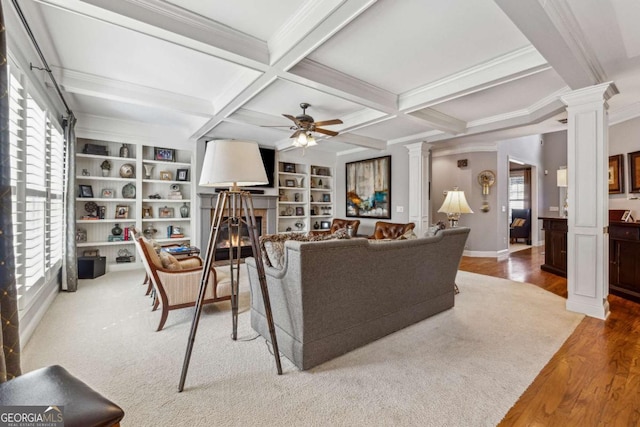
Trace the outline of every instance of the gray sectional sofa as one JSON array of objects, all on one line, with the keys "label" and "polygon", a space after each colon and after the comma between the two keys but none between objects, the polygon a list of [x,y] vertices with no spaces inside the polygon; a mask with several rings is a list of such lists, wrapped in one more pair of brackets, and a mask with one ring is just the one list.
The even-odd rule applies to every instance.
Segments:
[{"label": "gray sectional sofa", "polygon": [[[367,239],[329,240],[313,242],[290,241],[284,242],[284,263],[281,269],[265,266],[266,277],[280,351],[300,369],[305,370],[350,351],[407,326],[454,306],[454,281],[469,232],[469,228],[456,228],[439,231],[435,237],[376,242]],[[257,274],[255,259],[249,257],[246,261],[251,289],[251,326],[263,336],[270,339]]]}]

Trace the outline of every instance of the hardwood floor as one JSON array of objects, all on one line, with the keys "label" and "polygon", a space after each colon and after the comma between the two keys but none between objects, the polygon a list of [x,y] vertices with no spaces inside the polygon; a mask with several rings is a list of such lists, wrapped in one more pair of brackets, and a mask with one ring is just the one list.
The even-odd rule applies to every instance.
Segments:
[{"label": "hardwood floor", "polygon": [[[606,321],[586,317],[544,368],[499,425],[506,426],[640,426],[640,305],[615,296],[609,295],[611,314]],[[494,258],[475,258],[463,257],[460,269],[467,271],[531,283],[567,298],[566,279],[543,271],[539,267],[543,262],[543,247],[538,247],[513,253],[506,260],[498,261]]]}]

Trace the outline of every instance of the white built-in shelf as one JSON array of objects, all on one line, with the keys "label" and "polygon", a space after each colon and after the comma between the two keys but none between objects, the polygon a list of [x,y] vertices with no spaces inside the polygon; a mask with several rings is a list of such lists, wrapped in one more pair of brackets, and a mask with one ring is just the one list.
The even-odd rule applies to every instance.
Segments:
[{"label": "white built-in shelf", "polygon": [[78,224],[90,224],[111,223],[119,223],[117,224],[126,223],[135,223],[136,219],[134,218],[132,219],[106,219],[90,220],[86,220],[80,219],[76,220],[77,225]]},{"label": "white built-in shelf", "polygon": [[136,199],[134,198],[85,198],[77,197],[76,200],[78,202],[87,202],[91,201],[96,202],[116,202],[135,203]]},{"label": "white built-in shelf", "polygon": [[181,203],[185,202],[190,203],[190,199],[144,199],[141,201],[150,203],[154,202],[169,203]]},{"label": "white built-in shelf", "polygon": [[128,162],[134,162],[137,160],[134,158],[128,157],[110,156],[89,154],[81,153],[77,153],[75,158],[84,158],[98,160],[102,160],[106,159],[113,160]]},{"label": "white built-in shelf", "polygon": [[116,246],[121,245],[134,244],[134,240],[130,239],[132,240],[117,241],[113,242],[103,241],[83,242],[79,242],[75,245],[78,247],[82,247],[103,246]]},{"label": "white built-in shelf", "polygon": [[172,222],[185,221],[189,221],[192,219],[190,218],[184,218],[178,217],[180,218],[145,218],[141,221],[149,223],[158,222]]},{"label": "white built-in shelf", "polygon": [[103,181],[124,182],[134,182],[134,184],[136,180],[135,177],[133,178],[111,177],[97,176],[89,176],[81,175],[76,177],[77,180]]},{"label": "white built-in shelf", "polygon": [[181,162],[175,162],[163,161],[157,160],[143,159],[143,163],[146,164],[150,164],[161,165],[169,167],[175,166],[184,167],[191,167],[191,163]]},{"label": "white built-in shelf", "polygon": [[143,179],[143,183],[149,183],[170,184],[183,184],[190,185],[190,181],[182,181],[170,180],[150,179]]}]

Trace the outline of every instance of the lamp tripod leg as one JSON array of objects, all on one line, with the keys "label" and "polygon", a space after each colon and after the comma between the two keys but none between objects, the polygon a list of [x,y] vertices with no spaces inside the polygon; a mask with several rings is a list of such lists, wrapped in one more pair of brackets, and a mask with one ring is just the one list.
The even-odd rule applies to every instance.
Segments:
[{"label": "lamp tripod leg", "polygon": [[245,217],[249,234],[256,265],[265,311],[270,336],[278,375],[282,375],[282,369],[272,312],[263,261],[258,241],[259,241],[252,200],[250,193],[243,193],[243,198],[246,202],[247,209],[245,211]]},{"label": "lamp tripod leg", "polygon": [[190,360],[201,313],[207,285],[209,280],[213,259],[215,255],[215,243],[217,240],[220,227],[224,214],[224,208],[227,204],[227,192],[219,194],[216,202],[216,206],[205,257],[203,264],[203,269],[200,283],[200,287],[194,315],[189,336],[178,389],[179,393],[183,391]]}]

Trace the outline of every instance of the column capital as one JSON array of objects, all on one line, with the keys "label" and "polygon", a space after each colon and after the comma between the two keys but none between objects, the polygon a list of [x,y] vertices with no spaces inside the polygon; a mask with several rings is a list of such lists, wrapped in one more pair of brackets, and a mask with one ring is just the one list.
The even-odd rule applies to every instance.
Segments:
[{"label": "column capital", "polygon": [[405,147],[409,152],[410,156],[412,154],[427,154],[429,151],[433,146],[433,145],[426,142],[416,142],[418,143],[414,143],[405,145]]},{"label": "column capital", "polygon": [[560,97],[562,101],[569,107],[597,102],[605,102],[613,96],[619,93],[617,88],[613,82],[608,82],[600,84],[575,90]]}]

